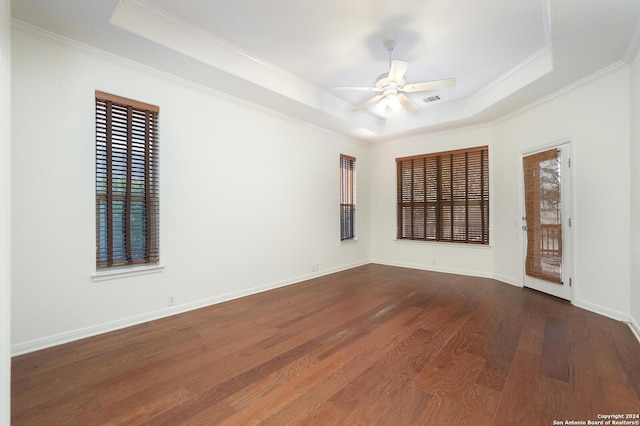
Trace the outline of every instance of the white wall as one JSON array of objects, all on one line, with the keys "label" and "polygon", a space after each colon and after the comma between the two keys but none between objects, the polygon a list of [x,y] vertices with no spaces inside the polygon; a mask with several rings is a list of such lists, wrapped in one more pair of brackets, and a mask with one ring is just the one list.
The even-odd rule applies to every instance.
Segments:
[{"label": "white wall", "polygon": [[[521,226],[521,185],[519,164],[522,152],[563,140],[572,140],[574,263],[574,304],[619,319],[629,320],[630,269],[629,238],[630,207],[629,126],[629,67],[621,66],[545,102],[485,127],[462,129],[434,135],[415,137],[376,147],[372,150],[372,260],[376,262],[449,272],[493,277],[521,287],[523,279],[523,240]],[[491,222],[490,247],[395,241],[396,225],[395,158],[478,145],[490,145]]]},{"label": "white wall", "polygon": [[[59,43],[14,26],[13,37],[13,249],[13,351],[19,353],[179,311],[298,281],[312,276],[312,265],[320,263],[319,275],[370,261],[368,233],[368,147],[358,142],[272,114],[142,68],[91,51]],[[94,93],[96,89],[160,106],[161,262],[166,268],[160,273],[94,283],[89,275],[95,271],[94,150]],[[339,153],[356,156],[358,194],[357,243],[341,244],[339,238]],[[175,293],[178,307],[167,309],[167,294]]]},{"label": "white wall", "polygon": [[519,199],[518,167],[522,151],[566,139],[572,140],[572,175],[573,191],[572,210],[574,245],[574,304],[617,318],[629,319],[629,243],[630,182],[629,153],[629,67],[621,67],[579,87],[495,125],[494,130],[493,170],[494,228],[494,274],[521,284],[523,267]]},{"label": "white wall", "polygon": [[10,342],[11,304],[11,232],[10,209],[11,149],[11,120],[10,99],[11,83],[10,4],[9,0],[0,0],[0,425],[8,425],[10,421],[11,347]]},{"label": "white wall", "polygon": [[630,161],[631,177],[630,197],[631,201],[630,230],[630,253],[631,257],[630,296],[631,321],[640,337],[640,58],[637,54],[630,71],[631,133]]},{"label": "white wall", "polygon": [[[460,244],[396,240],[397,227],[396,214],[396,158],[468,147],[489,145],[490,161],[493,152],[490,126],[473,129],[463,129],[439,134],[415,137],[401,141],[375,146],[372,150],[372,179],[371,183],[372,223],[371,231],[372,249],[372,261],[386,264],[438,271],[480,276],[493,276],[493,247]],[[490,197],[490,211],[493,211],[493,202]],[[492,246],[492,235],[489,240]],[[489,185],[493,185],[492,178]]]},{"label": "white wall", "polygon": [[[490,125],[422,136],[372,147],[290,120],[141,67],[84,48],[67,45],[14,26],[12,45],[12,245],[12,352],[19,353],[308,278],[313,264],[321,264],[320,274],[372,262],[497,278],[516,285],[522,285],[522,239],[520,224],[519,160],[522,151],[569,138],[573,144],[574,303],[615,318],[638,320],[640,266],[636,262],[639,238],[640,188],[637,169],[640,165],[640,119],[631,121],[629,103],[640,104],[639,66],[621,67],[539,105]],[[161,180],[161,259],[166,268],[161,273],[95,283],[89,275],[95,271],[94,174],[94,90],[98,89],[160,106]],[[491,230],[489,247],[395,241],[396,226],[395,157],[483,145],[490,145]],[[339,243],[338,190],[338,160],[340,152],[357,157],[358,195],[357,243]],[[167,308],[167,294],[176,294],[178,307]],[[635,81],[633,97],[629,95],[630,80]],[[628,143],[633,123],[633,144]]]}]

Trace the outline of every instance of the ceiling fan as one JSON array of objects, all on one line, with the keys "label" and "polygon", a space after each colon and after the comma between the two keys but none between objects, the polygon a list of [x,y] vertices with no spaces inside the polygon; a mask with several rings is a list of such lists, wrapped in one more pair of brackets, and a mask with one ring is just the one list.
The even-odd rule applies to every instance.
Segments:
[{"label": "ceiling fan", "polygon": [[409,65],[408,61],[398,60],[392,60],[392,53],[397,43],[392,40],[388,40],[383,44],[389,53],[389,61],[390,63],[389,72],[381,75],[376,79],[375,87],[341,86],[334,86],[334,90],[350,90],[375,92],[380,93],[356,107],[351,111],[358,111],[376,105],[380,111],[395,112],[403,108],[413,112],[420,108],[416,103],[411,100],[405,93],[428,91],[455,86],[456,82],[455,78],[428,81],[419,83],[406,84],[404,77]]}]

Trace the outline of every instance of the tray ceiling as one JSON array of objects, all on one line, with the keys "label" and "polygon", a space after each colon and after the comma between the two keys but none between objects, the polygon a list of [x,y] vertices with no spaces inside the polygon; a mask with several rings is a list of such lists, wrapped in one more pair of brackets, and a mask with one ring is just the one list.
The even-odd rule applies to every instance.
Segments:
[{"label": "tray ceiling", "polygon": [[[14,0],[11,5],[15,24],[39,28],[143,64],[313,124],[366,141],[387,141],[442,129],[489,122],[553,94],[588,77],[631,60],[637,51],[640,2],[633,0],[433,0],[356,1],[264,0],[213,1],[203,0]],[[410,95],[420,107],[419,111],[384,114],[373,109],[351,113],[351,109],[372,96],[365,92],[340,92],[332,90],[334,85],[372,86],[377,76],[388,70],[389,57],[382,43],[391,39],[398,42],[392,57],[410,62],[406,80],[412,82],[456,77],[456,87]],[[432,103],[425,98],[440,97]]]}]

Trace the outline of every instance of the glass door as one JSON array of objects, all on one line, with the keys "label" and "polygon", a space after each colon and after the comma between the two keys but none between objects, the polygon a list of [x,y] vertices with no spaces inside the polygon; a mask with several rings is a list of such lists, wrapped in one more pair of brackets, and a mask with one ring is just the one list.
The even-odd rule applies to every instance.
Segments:
[{"label": "glass door", "polygon": [[527,155],[523,157],[525,215],[523,219],[525,261],[524,286],[571,301],[570,255],[570,199],[569,158],[570,147],[568,143],[548,150]]}]

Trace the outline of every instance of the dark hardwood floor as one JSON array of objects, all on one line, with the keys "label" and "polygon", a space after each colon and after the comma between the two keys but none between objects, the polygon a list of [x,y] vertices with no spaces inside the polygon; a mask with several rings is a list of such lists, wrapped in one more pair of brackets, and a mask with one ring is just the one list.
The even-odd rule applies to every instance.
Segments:
[{"label": "dark hardwood floor", "polygon": [[316,424],[403,425],[552,425],[554,420],[598,420],[598,414],[640,414],[640,346],[627,325],[575,307],[551,297],[491,280],[371,264],[317,279],[14,358],[12,369],[12,424],[49,425],[151,424],[156,425],[198,424],[253,425]]}]

